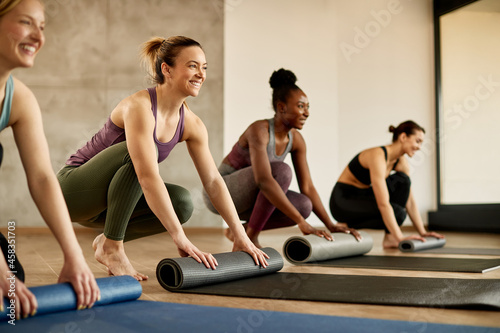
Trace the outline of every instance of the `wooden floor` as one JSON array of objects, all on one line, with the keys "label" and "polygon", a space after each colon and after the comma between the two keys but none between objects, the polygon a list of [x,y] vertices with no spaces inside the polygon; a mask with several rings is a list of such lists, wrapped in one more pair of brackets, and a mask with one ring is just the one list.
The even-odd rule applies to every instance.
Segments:
[{"label": "wooden floor", "polygon": [[[404,307],[297,301],[258,299],[231,297],[196,295],[166,292],[156,280],[155,269],[158,262],[165,257],[178,257],[177,251],[169,235],[165,233],[126,243],[126,252],[137,270],[150,276],[148,281],[142,282],[143,294],[140,299],[147,300],[229,307],[281,311],[302,313],[414,321],[425,323],[442,323],[496,327],[500,327],[500,313],[495,311],[459,310],[435,308]],[[17,228],[16,233],[16,251],[26,271],[26,282],[29,287],[56,283],[62,265],[62,256],[59,246],[48,229],[27,229]],[[285,261],[283,271],[336,274],[392,276],[433,277],[484,279],[500,278],[500,269],[483,274],[436,272],[400,271],[360,269],[347,269],[316,267],[301,267],[292,265]],[[215,253],[230,251],[232,244],[222,235],[222,229],[192,229],[186,228],[186,232],[193,243],[203,250]],[[446,232],[448,247],[471,247],[500,248],[500,234],[469,234],[453,232]],[[106,268],[95,261],[91,244],[96,234],[93,230],[77,228],[77,236],[88,262],[96,277],[107,277]],[[281,252],[284,241],[290,236],[299,234],[298,228],[285,228],[285,229],[266,231],[261,234],[260,240],[262,245],[273,247]],[[374,237],[374,247],[370,254],[402,255],[398,250],[383,250],[381,246],[383,231],[367,230]],[[465,257],[454,255],[446,255],[450,257]],[[494,258],[489,255],[481,258]],[[6,229],[0,229],[4,234]]]}]

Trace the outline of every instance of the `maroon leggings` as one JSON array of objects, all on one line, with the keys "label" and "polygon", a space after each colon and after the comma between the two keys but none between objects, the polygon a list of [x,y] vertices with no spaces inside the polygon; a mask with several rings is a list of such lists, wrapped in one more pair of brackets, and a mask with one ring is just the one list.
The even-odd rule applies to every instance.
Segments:
[{"label": "maroon leggings", "polygon": [[[248,221],[248,226],[255,230],[262,230],[278,228],[296,225],[294,221],[276,208],[265,196],[259,189],[255,181],[252,167],[251,166],[237,170],[223,163],[219,169],[225,181],[238,213],[241,220]],[[305,195],[288,189],[293,175],[290,166],[283,162],[272,162],[271,166],[273,178],[277,181],[289,200],[305,219],[309,216],[312,210],[312,201]],[[212,212],[217,213],[217,212],[206,197],[205,202],[207,206]]]}]

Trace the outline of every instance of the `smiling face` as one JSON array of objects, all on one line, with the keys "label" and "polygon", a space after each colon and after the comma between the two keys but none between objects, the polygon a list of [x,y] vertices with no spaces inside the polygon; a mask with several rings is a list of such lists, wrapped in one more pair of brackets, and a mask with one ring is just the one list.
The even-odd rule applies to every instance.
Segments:
[{"label": "smiling face", "polygon": [[197,97],[202,85],[206,78],[207,65],[204,51],[199,46],[190,46],[182,49],[175,60],[175,65],[171,67],[163,63],[165,73],[163,74],[170,78],[175,86],[186,96],[190,96]]},{"label": "smiling face", "polygon": [[420,130],[417,130],[412,134],[408,136],[404,133],[400,136],[402,140],[403,144],[403,147],[404,151],[408,156],[413,157],[416,152],[420,149],[424,139],[424,132]]},{"label": "smiling face", "polygon": [[43,6],[39,0],[23,0],[10,11],[0,18],[0,63],[3,68],[12,69],[18,67],[33,67],[35,56],[43,45],[45,40],[43,32],[45,24],[44,11]]},{"label": "smiling face", "polygon": [[307,97],[303,91],[299,89],[294,89],[289,92],[288,97],[286,103],[282,102],[278,102],[278,115],[282,120],[284,124],[291,128],[302,129],[309,115],[309,102]]}]

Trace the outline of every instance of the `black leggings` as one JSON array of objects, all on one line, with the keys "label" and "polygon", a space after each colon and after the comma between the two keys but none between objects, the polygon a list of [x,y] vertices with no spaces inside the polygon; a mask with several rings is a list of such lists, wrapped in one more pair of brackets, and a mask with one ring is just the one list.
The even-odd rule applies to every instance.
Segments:
[{"label": "black leggings", "polygon": [[[384,229],[388,232],[377,205],[375,197],[372,188],[362,189],[346,184],[337,182],[332,192],[330,200],[330,208],[332,215],[337,221],[347,223],[349,227],[359,229],[367,228],[372,229]],[[390,203],[393,209],[398,225],[402,224],[406,218],[407,214],[405,207],[409,196],[411,183],[410,179],[404,172],[397,172],[387,177],[386,182],[390,197]]]}]

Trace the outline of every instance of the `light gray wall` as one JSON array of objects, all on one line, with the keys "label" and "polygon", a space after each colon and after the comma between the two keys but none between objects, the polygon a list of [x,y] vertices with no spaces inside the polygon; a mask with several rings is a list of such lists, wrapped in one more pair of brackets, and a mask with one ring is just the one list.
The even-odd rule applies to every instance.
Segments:
[{"label": "light gray wall", "polygon": [[[226,154],[242,132],[253,120],[272,117],[271,90],[267,82],[273,70],[283,67],[293,70],[298,76],[298,84],[308,96],[310,104],[310,115],[302,131],[307,147],[308,162],[313,180],[324,205],[328,208],[331,191],[342,170],[359,151],[370,147],[389,144],[392,138],[387,128],[411,118],[425,128],[427,133],[422,150],[410,159],[412,186],[422,217],[426,222],[428,211],[436,207],[434,97],[432,0],[249,0],[228,2],[225,20],[225,129],[224,145]],[[313,214],[308,219],[309,223],[322,224]],[[260,24],[254,24],[256,16]],[[295,183],[292,188],[298,189]]]},{"label": "light gray wall", "polygon": [[[188,0],[46,0],[46,44],[37,57],[34,68],[17,70],[14,74],[30,87],[36,95],[42,111],[46,135],[49,145],[54,171],[59,170],[70,155],[93,135],[107,119],[111,110],[120,100],[136,91],[150,86],[139,63],[138,51],[141,44],[153,36],[185,35],[195,39],[203,45],[209,66],[209,74],[198,98],[187,100],[190,107],[205,123],[210,134],[210,146],[216,162],[222,160],[223,96],[223,14],[221,6],[213,6],[218,1]],[[0,134],[0,140],[4,147],[4,161],[0,171],[0,226],[5,226],[8,220],[15,219],[20,227],[45,225],[28,193],[24,172],[9,128]],[[161,164],[160,170],[164,180],[184,186],[192,192],[197,210],[186,226],[213,226],[222,224],[219,217],[206,211],[201,198],[201,183],[184,144],[179,144],[169,158]]]}]

